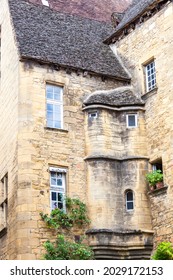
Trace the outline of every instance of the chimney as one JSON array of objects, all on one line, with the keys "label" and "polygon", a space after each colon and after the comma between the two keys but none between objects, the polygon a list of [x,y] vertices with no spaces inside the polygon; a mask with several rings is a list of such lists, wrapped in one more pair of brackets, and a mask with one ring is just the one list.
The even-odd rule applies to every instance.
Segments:
[{"label": "chimney", "polygon": [[42,4],[49,7],[49,4],[48,0],[42,0]]}]

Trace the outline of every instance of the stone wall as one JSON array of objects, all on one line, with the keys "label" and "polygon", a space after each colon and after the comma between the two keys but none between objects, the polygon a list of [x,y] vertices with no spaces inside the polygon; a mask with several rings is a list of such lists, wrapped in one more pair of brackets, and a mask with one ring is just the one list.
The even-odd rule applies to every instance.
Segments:
[{"label": "stone wall", "polygon": [[0,167],[0,181],[8,172],[8,218],[7,222],[8,232],[8,238],[5,234],[0,240],[0,258],[5,259],[12,259],[16,258],[16,249],[14,241],[16,237],[16,206],[17,184],[17,174],[18,166],[17,141],[18,119],[18,90],[19,86],[18,81],[19,81],[18,70],[18,56],[16,47],[13,39],[12,28],[8,12],[7,5],[7,1],[1,1],[0,16],[1,38],[1,63],[0,96]]},{"label": "stone wall", "polygon": [[[113,88],[122,85],[122,83],[110,80],[103,81],[100,77],[88,76],[84,77],[82,72],[67,74],[65,70],[56,71],[53,67],[41,65],[33,62],[25,61],[20,64],[19,112],[18,120],[19,124],[18,135],[18,185],[16,205],[17,220],[16,218],[17,238],[16,242],[17,244],[17,259],[39,259],[43,250],[42,244],[50,236],[43,223],[40,219],[39,212],[50,213],[50,179],[49,166],[62,167],[67,169],[67,195],[71,197],[79,197],[82,201],[87,202],[86,173],[86,165],[84,159],[86,155],[85,148],[84,117],[82,106],[83,99],[89,94],[98,88],[101,89]],[[64,129],[51,129],[46,127],[46,83],[50,83],[63,86],[63,91]]]},{"label": "stone wall", "polygon": [[[151,218],[147,195],[147,188],[144,176],[148,168],[147,152],[145,138],[146,137],[145,130],[144,111],[139,109],[139,111],[123,109],[119,111],[114,108],[105,109],[104,106],[98,109],[96,104],[97,112],[97,118],[93,119],[88,116],[92,111],[94,112],[96,109],[86,109],[85,129],[86,139],[86,154],[87,170],[88,202],[92,223],[91,227],[95,229],[103,228],[115,230],[124,230],[129,229],[133,230],[146,229],[151,230]],[[134,211],[126,211],[125,192],[130,189],[134,192]],[[138,114],[138,127],[134,128],[128,128],[126,124],[126,114],[134,112]]]},{"label": "stone wall", "polygon": [[[173,181],[172,177],[173,171],[173,149],[172,151],[173,144],[172,140],[173,136],[172,130],[173,126],[173,113],[172,109],[173,99],[172,94],[173,88],[172,77],[173,73],[172,66],[172,54],[173,34],[172,30],[173,22],[173,4],[168,2],[166,6],[149,19],[142,23],[136,26],[135,30],[134,30],[123,39],[116,43],[118,52],[127,67],[131,73],[132,79],[132,83],[136,91],[136,95],[142,95],[144,100],[146,101],[146,112],[145,116],[146,120],[146,124],[148,153],[151,164],[161,158],[163,164],[164,182],[168,187],[166,195],[160,195],[151,199],[151,206],[153,218],[153,228],[155,232],[155,242],[170,239],[170,221],[172,223],[171,217],[173,209]],[[143,66],[146,62],[153,58],[155,59],[157,88],[151,92],[147,93],[145,91],[145,80]]]}]

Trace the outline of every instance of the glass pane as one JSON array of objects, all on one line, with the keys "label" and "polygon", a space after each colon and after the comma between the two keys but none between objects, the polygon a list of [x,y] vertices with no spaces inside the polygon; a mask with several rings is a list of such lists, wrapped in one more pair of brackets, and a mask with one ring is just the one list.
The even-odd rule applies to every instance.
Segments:
[{"label": "glass pane", "polygon": [[130,190],[128,193],[127,191],[126,198],[127,196],[127,201],[133,201],[133,194]]},{"label": "glass pane", "polygon": [[61,128],[61,122],[59,121],[54,121],[54,127],[57,128]]},{"label": "glass pane", "polygon": [[47,104],[47,111],[49,111],[53,112],[53,105],[48,103]]},{"label": "glass pane", "polygon": [[57,193],[56,192],[52,192],[51,194],[53,202],[54,201],[58,200],[56,199],[57,195]]},{"label": "glass pane", "polygon": [[54,108],[55,113],[60,115],[61,113],[61,107],[59,105],[55,105]]},{"label": "glass pane", "polygon": [[47,92],[47,99],[53,99],[53,93],[51,92]]},{"label": "glass pane", "polygon": [[58,193],[58,201],[61,202],[63,201],[63,194],[62,193]]},{"label": "glass pane", "polygon": [[52,209],[54,209],[58,208],[58,203],[56,202],[52,202]]},{"label": "glass pane", "polygon": [[52,120],[53,120],[53,112],[47,111],[47,119]]},{"label": "glass pane", "polygon": [[58,186],[62,186],[62,179],[57,179],[57,184]]},{"label": "glass pane", "polygon": [[132,210],[133,208],[133,202],[127,202],[127,208],[128,210]]},{"label": "glass pane", "polygon": [[55,127],[53,125],[53,121],[51,120],[47,120],[47,126],[50,127]]},{"label": "glass pane", "polygon": [[58,207],[60,210],[63,209],[63,203],[59,202],[58,205]]},{"label": "glass pane", "polygon": [[135,126],[136,125],[135,120],[135,116],[133,115],[130,116],[129,114],[128,119],[128,125],[131,126]]},{"label": "glass pane", "polygon": [[51,178],[51,185],[56,185],[56,178]]},{"label": "glass pane", "polygon": [[61,100],[61,94],[59,93],[54,93],[54,100],[62,101]]}]

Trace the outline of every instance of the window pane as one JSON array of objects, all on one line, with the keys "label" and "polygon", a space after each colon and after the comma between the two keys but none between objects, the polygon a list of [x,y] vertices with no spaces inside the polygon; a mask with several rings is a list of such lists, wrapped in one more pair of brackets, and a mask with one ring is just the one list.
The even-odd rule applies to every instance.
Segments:
[{"label": "window pane", "polygon": [[136,126],[135,117],[135,115],[131,115],[131,117],[129,114],[128,119],[128,125],[131,126]]},{"label": "window pane", "polygon": [[54,127],[57,128],[61,128],[61,122],[59,121],[55,121],[54,123]]},{"label": "window pane", "polygon": [[56,178],[51,178],[51,185],[56,185]]},{"label": "window pane", "polygon": [[47,104],[47,111],[53,112],[53,105],[48,103]]},{"label": "window pane", "polygon": [[63,209],[63,203],[59,202],[61,203],[58,203],[58,207],[60,210]]},{"label": "window pane", "polygon": [[133,194],[130,190],[128,193],[127,191],[126,198],[127,196],[127,201],[133,201]]},{"label": "window pane", "polygon": [[57,184],[58,186],[62,186],[62,179],[57,179]]},{"label": "window pane", "polygon": [[63,201],[63,194],[62,193],[58,193],[58,201],[61,202]]},{"label": "window pane", "polygon": [[56,192],[52,192],[52,200],[55,201],[58,199],[55,197],[57,197],[57,193]]},{"label": "window pane", "polygon": [[53,125],[53,121],[49,120],[47,120],[47,126],[53,128],[54,126]]},{"label": "window pane", "polygon": [[127,202],[127,210],[131,210],[135,207],[133,207],[133,202]]}]

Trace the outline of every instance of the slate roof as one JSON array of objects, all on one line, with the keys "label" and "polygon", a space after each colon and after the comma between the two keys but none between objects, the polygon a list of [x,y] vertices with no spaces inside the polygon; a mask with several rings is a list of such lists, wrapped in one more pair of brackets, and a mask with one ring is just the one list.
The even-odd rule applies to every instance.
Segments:
[{"label": "slate roof", "polygon": [[129,7],[126,11],[121,21],[118,25],[114,32],[109,38],[104,41],[107,43],[109,43],[112,38],[119,34],[119,32],[125,28],[132,22],[136,19],[140,17],[144,12],[148,10],[155,5],[160,2],[163,2],[163,0],[133,0],[132,4]]},{"label": "slate roof", "polygon": [[124,15],[123,19],[122,20],[118,26],[117,25],[116,31],[117,31],[123,28],[123,27],[134,19],[145,11],[147,7],[154,3],[155,2],[159,2],[156,0],[133,0],[132,4],[129,7]]},{"label": "slate roof", "polygon": [[88,105],[100,104],[105,105],[120,107],[122,106],[139,105],[144,105],[144,102],[133,93],[132,87],[127,86],[125,87],[120,87],[112,90],[106,91],[107,90],[101,91],[97,91],[88,96],[84,101],[83,104],[87,106]]},{"label": "slate roof", "polygon": [[15,33],[15,35],[21,58],[32,58],[47,63],[52,63],[66,67],[70,67],[76,69],[80,69],[101,75],[115,78],[126,79],[130,79],[127,73],[113,53],[107,45],[103,44],[103,39],[112,33],[112,27],[108,24],[102,23],[98,21],[83,18],[76,16],[64,14],[52,10],[45,6],[35,5],[22,0],[9,0],[10,12]]}]

